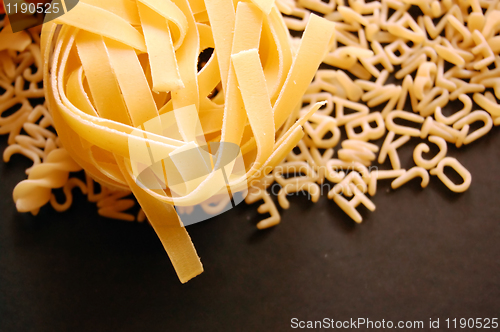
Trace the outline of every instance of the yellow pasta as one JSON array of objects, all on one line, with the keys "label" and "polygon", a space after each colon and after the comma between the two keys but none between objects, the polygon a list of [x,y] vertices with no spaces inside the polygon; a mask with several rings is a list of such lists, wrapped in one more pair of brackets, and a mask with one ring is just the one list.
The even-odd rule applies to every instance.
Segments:
[{"label": "yellow pasta", "polygon": [[[70,12],[44,25],[41,44],[44,67],[44,82],[49,106],[62,146],[88,174],[103,185],[121,190],[97,201],[100,214],[111,217],[131,219],[120,213],[133,205],[131,201],[117,200],[132,191],[158,235],[171,259],[181,281],[185,282],[203,271],[202,266],[189,238],[172,205],[187,206],[202,203],[216,194],[222,179],[215,170],[195,184],[187,180],[185,190],[171,184],[168,192],[138,185],[135,172],[138,153],[151,152],[153,157],[170,156],[178,166],[184,163],[177,154],[197,148],[198,135],[204,135],[207,145],[220,141],[239,145],[245,159],[254,158],[243,173],[230,173],[228,185],[233,193],[263,177],[289,152],[302,136],[300,127],[321,104],[314,106],[295,124],[290,120],[315,72],[333,42],[335,25],[313,15],[294,57],[291,53],[290,41],[279,13],[272,3],[257,1],[253,4],[223,0],[204,1],[210,26],[197,22],[188,2],[184,0],[171,1],[139,0],[136,9],[126,5],[103,5],[90,1],[83,1]],[[19,184],[14,196],[20,210],[38,209],[43,200],[37,201],[27,195],[28,182],[43,187],[36,166],[27,181]],[[197,71],[198,57],[203,48],[212,46],[215,51],[202,72]],[[180,136],[163,132],[161,127],[173,110]],[[54,173],[51,188],[62,187],[66,181],[62,173]],[[188,179],[195,171],[182,166],[182,179]],[[201,132],[193,127],[193,116],[200,119]],[[218,96],[209,95],[219,82]],[[163,173],[172,167],[162,163]],[[212,205],[205,205],[203,209],[215,211]],[[192,1],[194,8],[203,7],[196,1]],[[167,98],[160,99],[154,94],[163,94]],[[251,135],[245,134],[245,127],[251,130]],[[211,76],[202,74],[210,70]]]},{"label": "yellow pasta", "polygon": [[69,157],[67,151],[63,149],[55,149],[48,154],[46,159],[43,164],[35,165],[30,172],[28,179],[23,181],[15,187],[13,195],[18,211],[23,212],[33,212],[35,215],[41,207],[50,201],[51,195],[51,189],[62,187],[67,181],[70,172],[75,172],[81,170],[80,166]]},{"label": "yellow pasta", "polygon": [[[493,88],[498,98],[500,89],[497,78],[499,61],[497,43],[492,41],[499,30],[493,27],[496,14],[489,9],[485,3],[468,4],[454,1],[411,2],[419,7],[424,15],[412,18],[407,12],[410,6],[407,2],[382,0],[369,3],[354,1],[349,3],[350,8],[341,3],[337,8],[309,1],[297,1],[294,8],[288,9],[287,15],[300,17],[300,21],[290,18],[285,20],[291,30],[301,30],[308,19],[308,9],[320,12],[336,23],[337,41],[343,44],[339,47],[335,46],[324,59],[325,63],[348,71],[359,79],[354,81],[356,89],[347,90],[348,82],[341,85],[335,70],[320,70],[303,99],[304,106],[319,100],[333,101],[333,106],[319,111],[325,119],[318,123],[313,116],[305,127],[307,135],[304,139],[306,146],[300,148],[300,155],[290,154],[282,164],[285,169],[299,158],[312,165],[311,157],[305,157],[304,148],[312,150],[321,146],[324,132],[319,130],[335,117],[337,127],[345,126],[349,140],[367,141],[379,138],[385,125],[389,131],[378,157],[378,162],[382,164],[389,155],[393,171],[371,171],[369,190],[371,195],[375,195],[377,179],[397,177],[393,184],[394,189],[415,176],[422,177],[422,187],[427,185],[430,178],[423,168],[430,170],[432,174],[440,175],[439,162],[446,157],[448,141],[458,147],[471,142],[487,133],[493,124],[500,125],[500,109],[493,94],[487,91],[483,94],[485,87]],[[409,141],[411,136],[426,138],[440,147],[440,152],[431,160],[424,160],[421,154],[430,150],[424,142],[414,150],[414,157],[418,167],[406,171],[401,168],[397,149]],[[326,162],[325,174],[328,181],[340,183],[346,176],[339,163],[332,159]],[[383,105],[382,122],[374,112],[367,115],[351,112],[345,120],[344,108],[369,113],[350,101],[358,101],[360,97],[370,107]],[[368,165],[374,157],[365,152],[357,152],[357,156],[344,147],[337,152],[340,159],[361,161]],[[444,116],[442,110],[451,100],[458,99],[464,104],[463,109],[455,111],[451,116]],[[395,65],[401,65],[401,69],[395,73],[395,78],[404,80],[401,85],[385,83]],[[359,217],[351,210],[353,206],[337,198],[336,202],[357,221]],[[400,126],[397,117],[422,124],[420,129]],[[469,134],[471,123],[480,121],[485,125]],[[472,112],[472,99],[490,115],[480,110]],[[414,112],[419,114],[412,114],[403,110],[408,99]],[[445,72],[444,67],[446,61],[465,68],[453,67]],[[468,174],[459,168],[465,180],[463,187],[470,184]],[[459,191],[441,175],[443,182],[453,190]],[[289,177],[289,182],[280,185],[288,185],[293,182],[294,177]],[[295,177],[296,185],[305,180]],[[414,43],[410,48],[406,43],[409,39]],[[496,68],[485,68],[494,62]],[[438,24],[434,25],[435,18],[441,18]],[[336,133],[336,128],[329,128],[329,132]],[[372,75],[377,78],[375,82],[369,80]],[[470,5],[473,11],[465,14]],[[375,68],[376,64],[382,65],[383,69]],[[364,38],[371,43],[369,49]],[[469,29],[462,23],[468,22]],[[349,33],[356,32],[357,38]],[[390,15],[389,8],[395,11]],[[361,88],[361,94],[356,90]]]},{"label": "yellow pasta", "polygon": [[[13,154],[22,154],[34,162],[27,171],[28,179],[17,186],[13,195],[19,210],[35,213],[48,202],[58,211],[68,210],[73,199],[72,189],[78,187],[102,216],[131,221],[149,218],[183,283],[203,271],[199,258],[177,213],[192,214],[196,203],[207,213],[223,213],[231,197],[218,191],[221,184],[232,193],[248,190],[245,200],[249,205],[262,200],[257,212],[271,215],[257,223],[259,229],[275,226],[282,221],[278,207],[289,208],[288,193],[305,192],[313,202],[318,201],[322,186],[328,186],[328,197],[356,222],[363,221],[356,208],[361,203],[372,211],[376,208],[367,195],[375,195],[379,180],[393,179],[391,186],[395,190],[418,176],[425,188],[433,174],[453,192],[467,191],[473,176],[455,159],[446,156],[448,143],[461,147],[475,141],[500,124],[500,56],[499,7],[486,2],[385,0],[366,2],[362,0],[344,1],[289,0],[236,2],[227,0],[109,1],[84,0],[73,10],[45,26],[41,35],[38,28],[13,35],[7,27],[0,31],[0,88],[0,114],[16,108],[12,115],[0,117],[0,134],[10,135],[3,159],[8,162]],[[229,163],[227,182],[218,172],[181,184],[161,179],[171,168],[168,164],[150,165],[160,179],[150,179],[150,187],[138,186],[136,170],[142,169],[135,159],[156,160],[170,155],[173,165],[186,165],[181,153],[220,141],[237,145],[245,163]],[[428,143],[419,143],[412,152],[415,165],[404,169],[397,152],[414,137],[436,144],[441,150],[429,161],[421,156],[430,150]],[[211,169],[227,155],[212,156],[198,148],[197,162]],[[455,185],[443,172],[444,167],[452,167],[464,180]],[[444,110],[457,98],[464,105],[445,116]],[[189,179],[195,168],[181,167],[179,180]],[[208,61],[198,64],[199,55],[206,49],[214,49]],[[86,171],[86,183],[69,175],[82,168]],[[61,187],[66,200],[59,203],[52,191]],[[389,156],[391,170],[379,170],[373,163],[383,164]],[[32,107],[32,102],[45,94],[48,103]],[[301,38],[290,38],[287,29],[303,32]],[[407,12],[416,5],[423,14],[412,16]],[[128,210],[137,203],[142,207],[136,216]],[[316,71],[321,62],[334,67]],[[167,123],[176,129],[166,134],[163,130]],[[404,120],[416,123],[411,127],[399,124]],[[383,138],[381,149],[371,142]],[[480,122],[481,128],[472,131],[471,125]],[[342,141],[342,125],[348,138]],[[324,15],[324,21],[310,11]]]}]

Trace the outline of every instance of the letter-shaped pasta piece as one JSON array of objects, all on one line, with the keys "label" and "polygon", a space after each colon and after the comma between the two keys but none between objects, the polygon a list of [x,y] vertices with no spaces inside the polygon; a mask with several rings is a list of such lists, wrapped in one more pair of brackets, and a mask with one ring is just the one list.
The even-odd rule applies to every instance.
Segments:
[{"label": "letter-shaped pasta piece", "polygon": [[374,107],[379,105],[387,101],[387,103],[381,113],[383,118],[384,118],[393,110],[397,103],[400,98],[401,93],[402,89],[400,86],[395,86],[394,84],[390,84],[378,89],[373,90],[365,94],[362,96],[368,100],[367,105],[370,107]]},{"label": "letter-shaped pasta piece", "polygon": [[437,121],[442,123],[446,125],[451,125],[471,112],[472,106],[472,102],[469,96],[465,94],[461,94],[458,98],[463,104],[464,106],[461,110],[448,117],[443,115],[442,112],[441,107],[437,107],[435,113],[435,117]]},{"label": "letter-shaped pasta piece", "polygon": [[424,33],[418,25],[411,16],[407,12],[398,21],[393,23],[387,24],[387,30],[391,33],[397,36],[408,39],[417,44],[422,42],[426,39]]},{"label": "letter-shaped pasta piece", "polygon": [[453,77],[449,79],[457,85],[457,89],[450,94],[449,97],[450,100],[454,100],[458,98],[458,96],[462,94],[466,94],[478,92],[482,92],[485,90],[485,86],[481,84],[472,83],[468,83],[460,79],[454,78]]},{"label": "letter-shaped pasta piece", "polygon": [[470,31],[479,30],[480,32],[483,28],[485,23],[485,18],[483,14],[481,9],[480,12],[473,12],[469,14],[467,25],[468,25]]},{"label": "letter-shaped pasta piece", "polygon": [[424,188],[428,185],[429,181],[429,173],[424,168],[415,166],[408,170],[397,178],[391,183],[391,188],[396,189],[400,187],[404,184],[417,177],[421,177],[421,187]]},{"label": "letter-shaped pasta piece", "polygon": [[488,91],[483,95],[478,93],[474,93],[473,98],[476,103],[485,110],[491,114],[491,116],[495,118],[500,117],[500,105],[496,103],[495,97]]},{"label": "letter-shaped pasta piece", "polygon": [[457,87],[455,83],[444,77],[444,59],[440,58],[439,60],[438,58],[437,69],[436,81],[435,85],[442,88],[446,89],[451,93],[456,90]]},{"label": "letter-shaped pasta piece", "polygon": [[476,29],[472,35],[474,41],[477,46],[472,49],[472,53],[477,54],[483,54],[483,60],[479,61],[474,64],[474,69],[479,70],[483,68],[488,66],[495,61],[495,56],[484,36],[477,30]]},{"label": "letter-shaped pasta piece", "polygon": [[[286,160],[287,162],[294,161],[303,161],[307,162],[312,165],[316,164],[315,163],[312,155],[310,151],[309,152],[309,148],[304,141],[305,140],[301,140],[293,150],[287,155],[287,159]],[[300,153],[295,153],[296,149],[300,151]]]},{"label": "letter-shaped pasta piece", "polygon": [[[355,139],[365,141],[376,140],[382,137],[385,133],[385,125],[384,120],[382,116],[379,112],[373,112],[368,115],[361,117],[355,119],[347,123],[345,126],[348,138],[351,139]],[[362,131],[360,133],[356,133],[354,128],[361,127]],[[377,123],[375,129],[369,124],[373,122]]]},{"label": "letter-shaped pasta piece", "polygon": [[285,17],[284,20],[288,29],[298,31],[304,31],[304,28],[305,29],[310,16],[310,12],[307,10],[300,8],[296,7],[292,9],[291,13],[288,14],[289,17]]},{"label": "letter-shaped pasta piece", "polygon": [[346,140],[342,142],[342,148],[338,152],[338,157],[342,160],[348,162],[358,162],[366,166],[370,166],[372,161],[376,159],[375,153],[378,152],[378,147],[374,144],[362,141],[354,140]]},{"label": "letter-shaped pasta piece", "polygon": [[433,135],[438,136],[444,139],[448,142],[453,143],[458,147],[461,147],[467,135],[470,127],[466,124],[459,130],[453,128],[436,121],[431,117],[427,117],[422,127],[420,137],[423,139],[429,135]]},{"label": "letter-shaped pasta piece", "polygon": [[434,113],[437,107],[443,107],[447,104],[450,99],[448,90],[438,87],[434,87],[436,88],[431,89],[428,93],[423,96],[423,98],[417,106],[416,110],[420,113],[421,116],[426,117]]},{"label": "letter-shaped pasta piece", "polygon": [[395,170],[379,170],[371,171],[370,174],[370,179],[368,185],[368,192],[370,196],[374,196],[376,194],[377,184],[377,180],[381,180],[386,179],[395,178],[405,174],[406,170],[402,169],[399,169]]},{"label": "letter-shaped pasta piece", "polygon": [[[332,12],[335,8],[336,4],[334,0],[328,3],[326,3],[320,0],[298,0],[297,2],[305,8],[324,14],[328,14]],[[294,4],[293,0],[292,1]]]},{"label": "letter-shaped pasta piece", "polygon": [[[402,39],[397,39],[397,40],[384,47],[384,49],[388,57],[393,65],[399,65],[402,63],[409,57],[412,50],[411,49]],[[396,55],[396,52],[400,53],[398,54],[400,55]]]},{"label": "letter-shaped pasta piece", "polygon": [[[310,144],[324,149],[331,148],[337,145],[340,139],[341,134],[335,119],[331,117],[318,114],[314,114],[304,125],[304,129],[311,139],[312,142]],[[325,139],[324,136],[329,133],[331,133],[331,137]],[[309,122],[316,124],[314,128]]]},{"label": "letter-shaped pasta piece", "polygon": [[491,38],[496,31],[498,31],[498,27],[500,23],[500,10],[491,10],[489,14],[486,19],[486,21],[483,28],[481,32],[482,35],[487,39]]},{"label": "letter-shaped pasta piece", "polygon": [[73,200],[72,189],[78,187],[83,194],[87,194],[87,189],[86,184],[77,178],[70,178],[67,182],[63,187],[63,192],[65,196],[65,202],[61,204],[57,202],[54,194],[51,195],[50,202],[51,205],[56,211],[61,212],[68,210],[72,204]]},{"label": "letter-shaped pasta piece", "polygon": [[489,87],[494,89],[495,95],[498,98],[500,95],[500,78],[495,77],[491,77],[489,78],[484,79],[480,82],[486,87]]},{"label": "letter-shaped pasta piece", "polygon": [[338,194],[342,193],[344,195],[348,197],[352,197],[354,193],[353,193],[351,185],[352,184],[359,189],[364,193],[367,191],[367,185],[358,172],[353,171],[348,174],[342,181],[335,185],[335,187],[330,190],[328,194],[328,198],[333,198],[334,194]]},{"label": "letter-shaped pasta piece", "polygon": [[[389,72],[387,70],[383,70],[377,78],[375,82],[373,82],[369,80],[359,79],[355,81],[356,84],[364,90],[367,91],[373,91],[384,87],[385,83],[387,80],[389,76]],[[362,101],[366,101],[374,97],[367,94],[362,95]]]},{"label": "letter-shaped pasta piece", "polygon": [[386,125],[388,130],[400,135],[406,135],[415,137],[419,137],[421,135],[421,131],[417,129],[395,124],[394,119],[398,118],[410,121],[417,123],[423,123],[425,119],[421,116],[400,110],[395,111],[391,112],[387,115],[386,120]]},{"label": "letter-shaped pasta piece", "polygon": [[396,109],[400,110],[404,109],[408,94],[410,96],[411,108],[415,111],[418,105],[418,101],[415,95],[413,87],[413,81],[412,77],[409,75],[404,78],[401,88],[401,91],[399,99],[396,106]]},{"label": "letter-shaped pasta piece", "polygon": [[280,223],[281,217],[278,211],[276,206],[266,189],[262,187],[251,187],[245,199],[246,204],[251,204],[263,199],[263,203],[259,206],[257,210],[259,214],[269,213],[270,217],[260,221],[257,225],[257,229],[264,229],[275,226]]},{"label": "letter-shaped pasta piece", "polygon": [[307,89],[307,93],[317,92],[324,91],[328,92],[332,95],[337,95],[340,97],[345,98],[347,97],[345,89],[340,83],[337,78],[337,72],[333,70],[318,70],[318,72],[316,73],[314,81],[311,83]]},{"label": "letter-shaped pasta piece", "polygon": [[[357,103],[336,97],[331,98],[335,105],[335,118],[339,127],[356,118],[365,115],[369,114],[369,108],[363,104]],[[348,114],[346,116],[344,110],[346,107],[351,109],[357,111],[356,113]]]},{"label": "letter-shaped pasta piece", "polygon": [[309,93],[303,96],[302,101],[303,104],[313,105],[319,102],[323,102],[323,101],[327,102],[323,107],[316,112],[316,114],[329,115],[333,112],[334,102],[333,104],[332,97],[333,97],[330,93],[324,92],[319,92],[317,93],[313,93],[309,94]]},{"label": "letter-shaped pasta piece", "polygon": [[479,110],[472,112],[453,124],[453,128],[459,130],[463,128],[467,125],[469,126],[473,123],[477,121],[481,121],[485,124],[481,128],[476,130],[465,137],[463,141],[463,144],[467,145],[488,133],[491,129],[493,125],[493,121],[487,112]]},{"label": "letter-shaped pasta piece", "polygon": [[280,205],[283,209],[289,209],[290,204],[286,196],[291,193],[295,193],[301,191],[306,191],[310,194],[312,202],[316,203],[320,196],[321,191],[319,186],[313,182],[304,182],[302,183],[291,183],[287,184],[283,187],[281,189],[278,194],[278,201]]},{"label": "letter-shaped pasta piece", "polygon": [[[307,162],[301,161],[295,161],[293,162],[286,162],[276,167],[272,174],[274,175],[275,179],[281,186],[285,186],[288,184],[298,184],[306,182],[315,182],[318,178],[318,174],[314,170]],[[284,174],[288,175],[286,178],[282,175]]]},{"label": "letter-shaped pasta piece", "polygon": [[443,38],[440,37],[437,39],[440,43],[435,44],[435,49],[439,56],[443,59],[458,66],[462,66],[466,63],[465,62],[464,58],[459,55],[455,50],[451,44],[450,42]]},{"label": "letter-shaped pasta piece", "polygon": [[447,146],[446,141],[442,138],[438,136],[431,136],[427,137],[429,141],[436,144],[440,150],[431,160],[426,160],[422,157],[422,153],[426,153],[430,151],[429,147],[426,143],[422,143],[418,144],[413,153],[413,158],[416,165],[425,169],[428,170],[434,167],[446,156],[447,150]]},{"label": "letter-shaped pasta piece", "polygon": [[[470,186],[472,179],[470,172],[456,159],[451,157],[446,157],[439,162],[436,168],[431,169],[430,172],[431,175],[437,175],[438,177],[451,191],[459,193],[466,191]],[[463,183],[457,185],[447,177],[444,173],[444,167],[447,166],[451,167],[463,178]]]},{"label": "letter-shaped pasta piece", "polygon": [[327,165],[326,167],[327,162],[331,159],[334,153],[334,149],[328,149],[321,155],[320,151],[315,147],[311,147],[311,151],[310,151],[314,161],[313,165],[314,165],[313,169],[318,173],[318,178],[316,182],[321,185],[324,181],[327,173]]},{"label": "letter-shaped pasta piece", "polygon": [[370,211],[374,211],[376,207],[373,203],[357,186],[363,186],[364,183],[359,176],[353,176],[351,179],[358,182],[354,183],[352,182],[347,184],[349,187],[349,191],[353,193],[351,200],[348,200],[339,194],[345,189],[341,188],[345,186],[337,187],[341,184],[338,184],[332,189],[328,195],[329,198],[334,200],[335,203],[352,219],[357,223],[362,223],[362,218],[356,208],[359,204],[365,205]]},{"label": "letter-shaped pasta piece", "polygon": [[108,195],[102,198],[97,201],[98,213],[100,215],[111,219],[115,219],[129,221],[131,222],[135,220],[135,217],[131,214],[123,212],[129,209],[135,205],[135,201],[129,198],[124,200],[124,198],[131,195],[131,191],[125,191],[120,190],[108,192]]},{"label": "letter-shaped pasta piece", "polygon": [[392,166],[395,171],[401,168],[400,160],[396,150],[410,140],[410,135],[403,135],[394,141],[395,133],[391,130],[386,137],[383,144],[379,154],[378,161],[380,164],[384,163],[387,156],[389,156],[390,161]]},{"label": "letter-shaped pasta piece", "polygon": [[436,64],[430,62],[426,62],[418,68],[416,76],[414,82],[414,92],[416,97],[421,100],[424,99],[424,90],[430,89],[433,85],[434,81],[434,77],[436,74],[437,68]]},{"label": "letter-shaped pasta piece", "polygon": [[369,58],[360,58],[359,60],[368,71],[375,77],[379,77],[380,71],[376,67],[377,64],[381,64],[384,68],[390,72],[394,72],[394,67],[384,51],[381,45],[376,41],[373,41],[371,46],[375,52],[375,55]]},{"label": "letter-shaped pasta piece", "polygon": [[369,172],[367,167],[361,163],[357,162],[348,162],[337,159],[330,159],[326,164],[327,173],[326,176],[329,181],[336,183],[340,182],[345,176],[346,172],[355,171],[361,175],[366,184],[369,180]]},{"label": "letter-shaped pasta piece", "polygon": [[346,92],[347,98],[352,101],[357,102],[361,98],[362,92],[361,88],[358,87],[345,72],[339,70],[338,69],[336,78],[345,90]]}]

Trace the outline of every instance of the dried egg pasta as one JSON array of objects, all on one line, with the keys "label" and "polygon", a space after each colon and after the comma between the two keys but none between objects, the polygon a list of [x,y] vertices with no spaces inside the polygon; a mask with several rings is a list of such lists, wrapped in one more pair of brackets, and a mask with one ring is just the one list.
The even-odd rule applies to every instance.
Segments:
[{"label": "dried egg pasta", "polygon": [[[289,208],[288,193],[306,192],[316,203],[323,185],[334,184],[327,195],[357,223],[363,220],[355,208],[361,203],[371,210],[376,208],[366,194],[375,195],[378,180],[391,179],[394,189],[417,177],[425,188],[434,175],[453,192],[464,192],[471,184],[472,176],[458,160],[447,156],[447,144],[469,145],[500,124],[500,48],[499,3],[493,2],[379,0],[370,2],[362,0],[345,1],[291,0],[236,2],[227,0],[125,1],[84,0],[71,12],[46,25],[40,41],[38,28],[13,34],[3,20],[0,41],[0,113],[16,108],[12,114],[0,117],[0,134],[9,135],[4,161],[19,153],[33,160],[33,166],[27,170],[28,178],[17,186],[13,194],[18,210],[36,212],[48,202],[58,211],[69,209],[75,187],[97,204],[99,214],[111,218],[143,221],[147,217],[164,245],[183,283],[203,271],[200,261],[171,204],[175,201],[163,191],[140,188],[134,181],[128,143],[146,143],[153,149],[175,151],[186,149],[194,130],[190,124],[190,109],[197,113],[207,141],[231,142],[239,146],[247,162],[243,173],[232,177],[229,186],[237,191],[245,181],[251,184],[245,201],[250,204],[262,200],[257,212],[271,215],[256,224],[259,229],[276,226],[282,218],[271,193],[283,209]],[[160,132],[147,121],[179,109],[186,111],[177,119],[182,134],[173,138]],[[209,180],[177,199],[180,211],[192,213],[191,203],[203,201],[212,194]],[[413,149],[414,166],[404,170],[397,151],[412,138],[424,140]],[[209,199],[202,203],[203,209],[212,213],[223,211],[226,200]],[[214,48],[212,56],[198,72],[198,57],[203,50]],[[462,183],[454,183],[444,174],[444,167],[451,167],[462,177]],[[44,95],[41,86],[42,73],[48,104],[31,107],[31,101]],[[430,150],[426,140],[438,146],[439,152],[429,160],[421,155]],[[444,111],[455,99],[464,104],[446,116]],[[132,192],[143,208],[135,216],[128,211],[135,203]],[[86,173],[86,182],[69,176],[82,167]],[[290,39],[287,29],[303,32],[303,39]],[[59,203],[51,189],[62,188],[65,199]],[[384,163],[388,156],[392,169],[380,170],[372,165]],[[407,12],[416,5],[423,14],[412,16]],[[334,68],[316,71],[321,61]],[[341,141],[341,126],[346,130],[348,140]],[[390,74],[401,82],[387,83]],[[311,13],[321,13],[333,25]],[[413,122],[413,126],[401,125],[401,120]],[[381,139],[381,148],[372,143]],[[102,185],[98,194],[95,181]],[[57,136],[48,129],[55,126]],[[472,132],[473,123],[481,124]]]}]

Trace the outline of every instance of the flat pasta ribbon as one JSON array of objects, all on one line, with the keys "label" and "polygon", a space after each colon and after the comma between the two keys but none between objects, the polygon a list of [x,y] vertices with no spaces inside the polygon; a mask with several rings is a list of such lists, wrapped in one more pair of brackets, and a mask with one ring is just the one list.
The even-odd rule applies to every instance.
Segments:
[{"label": "flat pasta ribbon", "polygon": [[[203,272],[202,264],[173,206],[191,206],[206,201],[226,187],[233,193],[241,191],[270,172],[293,148],[303,136],[302,125],[323,104],[319,102],[294,123],[301,100],[319,65],[333,44],[335,31],[334,24],[312,14],[297,53],[292,55],[291,40],[281,15],[272,1],[253,0],[249,2],[226,0],[115,0],[104,3],[93,0],[83,0],[70,12],[43,26],[41,46],[44,62],[44,87],[50,111],[61,142],[72,158],[95,180],[108,187],[132,190],[165,248],[182,283]],[[140,170],[145,174],[148,186],[138,180]],[[203,54],[212,50],[209,60],[203,59]],[[226,143],[239,148],[235,152],[226,147]],[[243,162],[239,164],[233,160],[237,154]],[[204,167],[208,170],[204,175],[197,174]],[[146,176],[150,168],[155,176]],[[209,149],[219,145],[217,152]],[[174,180],[167,173],[176,175]]]}]

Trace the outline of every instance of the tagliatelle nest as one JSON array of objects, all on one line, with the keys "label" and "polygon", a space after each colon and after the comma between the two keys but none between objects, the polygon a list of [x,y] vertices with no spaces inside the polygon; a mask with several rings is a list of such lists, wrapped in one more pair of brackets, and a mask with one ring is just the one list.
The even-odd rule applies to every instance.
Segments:
[{"label": "tagliatelle nest", "polygon": [[[41,46],[44,63],[44,84],[49,107],[61,143],[66,150],[53,152],[48,158],[52,164],[65,163],[66,151],[79,165],[67,164],[40,182],[40,171],[30,173],[29,178],[16,187],[13,196],[20,211],[34,211],[50,199],[50,188],[58,187],[67,177],[68,171],[75,171],[80,166],[97,181],[111,188],[131,189],[162,242],[182,283],[202,272],[202,266],[186,231],[178,217],[173,205],[194,205],[205,201],[228,187],[232,193],[246,189],[247,183],[260,179],[284,158],[303,137],[301,126],[321,104],[316,105],[296,122],[302,96],[333,41],[334,24],[316,16],[311,20],[301,43],[293,56],[289,35],[279,12],[271,1],[237,2],[235,7],[232,0],[185,1],[152,0],[100,2],[83,0],[70,12],[43,26]],[[213,47],[213,54],[198,72],[200,52]],[[220,165],[228,153],[223,142],[239,147],[229,160]],[[201,166],[213,168],[201,177],[195,174]],[[150,168],[155,168],[146,180],[138,181],[139,175],[147,173]],[[171,170],[182,183],[174,183],[169,177]],[[238,165],[231,162],[236,156],[245,160]],[[217,153],[207,148],[220,142]],[[221,168],[227,171],[222,182]],[[181,157],[188,150],[196,152]]]},{"label": "tagliatelle nest", "polygon": [[[0,134],[9,134],[9,146],[4,152],[5,162],[14,154],[23,154],[35,163],[25,172],[30,176],[15,188],[14,197],[18,210],[35,213],[48,202],[59,212],[72,205],[72,189],[76,187],[97,205],[100,216],[132,221],[136,218],[129,210],[137,202],[129,197],[131,189],[147,212],[183,282],[203,270],[186,233],[180,226],[176,210],[185,224],[184,212],[193,212],[193,204],[216,194],[199,205],[208,213],[219,214],[251,181],[245,203],[261,202],[257,212],[271,215],[257,223],[258,229],[273,227],[282,220],[273,196],[284,210],[291,206],[286,195],[305,192],[316,203],[322,191],[357,223],[363,222],[357,206],[363,205],[373,212],[375,205],[368,197],[377,194],[377,182],[391,178],[393,190],[417,178],[425,188],[433,175],[454,193],[468,190],[473,178],[465,166],[448,154],[448,143],[460,147],[473,143],[500,124],[500,43],[500,4],[494,1],[426,0],[384,0],[368,2],[357,0],[324,2],[320,0],[277,0],[276,7],[287,15],[283,20],[290,30],[304,31],[304,39],[289,39],[278,12],[268,2],[238,3],[236,7],[230,2],[189,2],[193,15],[179,2],[174,2],[172,16],[167,22],[152,2],[84,0],[86,16],[64,16],[43,31],[44,71],[42,67],[38,29],[11,34],[8,23],[0,33],[0,92]],[[153,23],[145,29],[143,9],[157,15],[162,26]],[[51,112],[40,101],[43,70]],[[335,25],[335,42],[328,46],[332,27],[310,12],[320,13]],[[413,148],[413,161],[400,160],[399,149]],[[80,164],[87,170],[86,183],[68,174],[81,169]],[[189,43],[190,25],[196,21],[197,43]],[[147,43],[163,32],[171,44]],[[320,69],[309,83],[320,60],[338,69]],[[440,150],[431,160],[424,155],[430,151],[430,142]],[[65,198],[60,204],[54,194],[54,188],[62,188]],[[443,169],[454,169],[458,176],[453,182]],[[91,176],[104,184],[98,194]],[[208,62],[204,63],[209,49],[216,48]],[[141,208],[136,220],[146,220]],[[49,129],[56,126],[60,138]],[[131,45],[122,42],[132,35]],[[456,109],[455,99],[464,105]],[[149,45],[163,48],[150,51]],[[340,139],[344,129],[348,139]],[[182,68],[190,68],[190,77]],[[188,95],[195,97],[190,105]],[[400,124],[401,120],[415,125]]]}]

